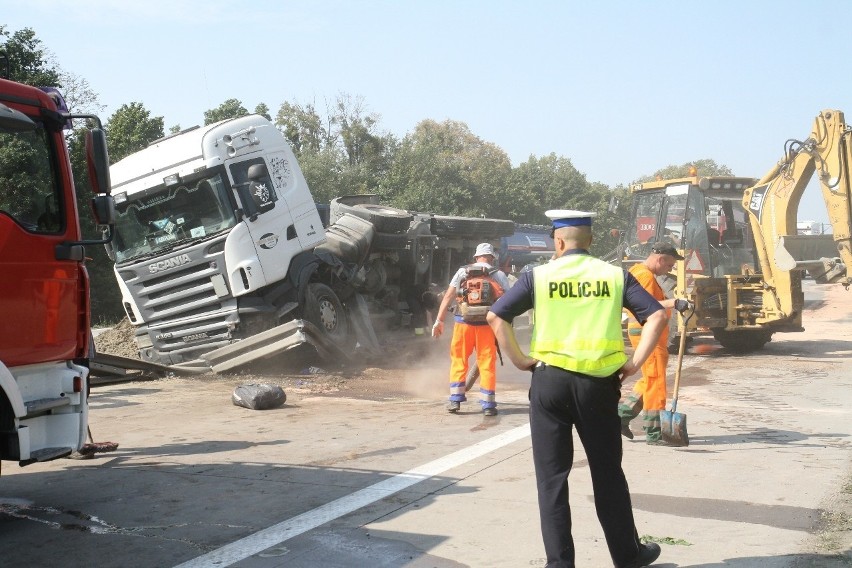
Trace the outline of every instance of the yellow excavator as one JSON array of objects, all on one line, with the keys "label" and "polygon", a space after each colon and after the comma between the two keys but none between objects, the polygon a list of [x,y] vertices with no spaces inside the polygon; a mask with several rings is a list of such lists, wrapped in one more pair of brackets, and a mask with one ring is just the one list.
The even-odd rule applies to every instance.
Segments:
[{"label": "yellow excavator", "polygon": [[[818,283],[839,283],[848,288],[852,281],[846,270],[852,263],[852,212],[850,206],[852,147],[852,133],[839,110],[825,110],[816,117],[810,136],[803,141],[787,140],[783,158],[762,179],[717,176],[701,177],[694,171],[687,177],[632,185],[633,205],[630,228],[623,234],[624,265],[643,261],[655,240],[670,240],[685,256],[662,283],[672,295],[688,298],[695,305],[695,314],[690,320],[690,331],[709,331],[727,350],[745,352],[759,349],[769,341],[774,333],[802,331],[803,290],[801,281],[806,273]],[[816,171],[833,233],[817,235],[797,235],[797,212],[802,194]]]}]

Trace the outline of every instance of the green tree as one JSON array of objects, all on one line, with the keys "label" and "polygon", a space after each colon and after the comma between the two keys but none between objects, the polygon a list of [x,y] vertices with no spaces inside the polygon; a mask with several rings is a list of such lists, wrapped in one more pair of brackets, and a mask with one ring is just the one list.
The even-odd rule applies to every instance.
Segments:
[{"label": "green tree", "polygon": [[512,183],[516,196],[513,212],[522,222],[537,223],[546,222],[544,211],[551,209],[570,209],[598,211],[603,208],[603,203],[608,200],[597,188],[588,182],[585,176],[574,167],[570,159],[552,153],[542,157],[531,156],[527,161],[520,164],[513,172]]},{"label": "green tree", "polygon": [[248,115],[249,113],[238,99],[228,99],[216,108],[204,112],[204,124],[207,125],[227,119],[240,117]]},{"label": "green tree", "polygon": [[508,195],[507,183],[511,170],[511,164],[505,152],[495,145],[484,141],[472,133],[465,123],[449,120],[440,123],[428,119],[420,122],[413,131],[404,137],[397,151],[386,182],[380,190],[384,197],[398,207],[449,215],[496,216],[505,205]]},{"label": "green tree", "polygon": [[329,129],[312,104],[305,105],[295,102],[284,102],[280,107],[276,116],[275,123],[290,143],[298,158],[300,158],[303,152],[319,152],[330,144]]},{"label": "green tree", "polygon": [[342,171],[343,183],[349,193],[355,194],[368,193],[375,191],[387,174],[397,144],[392,134],[379,132],[380,115],[368,112],[363,98],[340,93],[337,98],[330,124],[334,127],[335,131],[329,140],[340,141],[347,162]]},{"label": "green tree", "polygon": [[645,176],[635,181],[638,182],[649,181],[656,179],[673,179],[695,175],[690,173],[693,169],[700,176],[732,176],[733,174],[728,166],[717,164],[713,159],[700,159],[679,165],[670,165],[660,169],[649,176]]},{"label": "green tree", "polygon": [[61,91],[64,99],[69,110],[74,113],[98,114],[103,111],[105,107],[98,101],[98,95],[91,87],[86,79],[60,69],[60,79]]},{"label": "green tree", "polygon": [[31,28],[25,28],[10,34],[4,24],[0,29],[0,39],[6,38],[0,46],[0,51],[4,51],[8,57],[10,77],[18,82],[35,86],[46,86],[59,87],[60,70],[48,63],[49,52],[42,47],[42,43]]},{"label": "green tree", "polygon": [[276,115],[275,123],[292,147],[315,201],[319,203],[326,203],[336,197],[350,193],[344,180],[344,173],[348,166],[345,156],[337,143],[338,139],[333,128],[333,121],[329,114],[324,119],[313,104],[303,104],[295,101],[282,103]]},{"label": "green tree", "polygon": [[152,142],[164,136],[164,117],[151,117],[149,112],[142,103],[133,102],[121,106],[110,118],[106,126],[109,152],[111,162],[114,163],[129,155],[145,148]]},{"label": "green tree", "polygon": [[258,115],[262,116],[271,122],[272,120],[271,116],[269,113],[269,108],[265,103],[260,103],[255,107],[254,114],[258,114]]},{"label": "green tree", "polygon": [[[594,212],[597,216],[593,224],[594,238],[592,248],[594,254],[603,255],[617,245],[617,238],[610,234],[611,229],[620,227],[626,215],[614,207],[616,203],[624,199],[625,190],[614,191],[604,184],[588,181],[585,175],[577,170],[568,158],[551,154],[541,157],[532,156],[512,171],[512,185],[515,197],[513,205],[506,209],[510,218],[520,222],[539,224],[548,224],[544,211],[551,209],[570,209]],[[609,210],[611,202],[614,210]]]},{"label": "green tree", "polygon": [[363,98],[359,97],[355,98],[346,94],[339,94],[335,106],[335,112],[332,118],[332,124],[336,125],[339,130],[341,140],[350,165],[366,164],[382,158],[382,139],[375,131],[380,118],[378,114],[366,112]]},{"label": "green tree", "polygon": [[327,147],[317,151],[303,152],[299,162],[301,168],[316,203],[328,203],[333,198],[354,193],[347,187],[344,174],[345,168],[345,160],[341,153],[334,147]]},{"label": "green tree", "polygon": [[322,203],[340,195],[375,193],[386,177],[398,143],[392,134],[379,132],[379,115],[368,112],[363,99],[340,93],[333,106],[327,106],[325,114],[321,115],[313,103],[285,102],[279,108],[275,122],[292,147],[316,201]]}]

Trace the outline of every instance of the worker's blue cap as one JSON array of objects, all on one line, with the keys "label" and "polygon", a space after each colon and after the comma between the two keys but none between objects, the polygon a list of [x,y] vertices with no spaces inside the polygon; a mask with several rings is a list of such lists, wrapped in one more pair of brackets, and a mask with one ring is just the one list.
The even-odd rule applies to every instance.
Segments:
[{"label": "worker's blue cap", "polygon": [[544,214],[551,219],[553,228],[558,228],[576,226],[591,226],[592,222],[592,218],[596,216],[597,213],[573,210],[556,209],[558,210],[549,210]]}]

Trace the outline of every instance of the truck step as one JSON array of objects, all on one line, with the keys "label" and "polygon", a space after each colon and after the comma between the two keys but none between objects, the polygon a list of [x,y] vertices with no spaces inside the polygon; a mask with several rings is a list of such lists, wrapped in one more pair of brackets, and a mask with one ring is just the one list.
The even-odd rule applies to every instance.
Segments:
[{"label": "truck step", "polygon": [[70,405],[72,401],[67,397],[56,397],[54,398],[43,398],[25,402],[28,416],[44,412],[51,409]]},{"label": "truck step", "polygon": [[37,462],[45,462],[70,455],[73,451],[73,449],[69,447],[52,447],[48,448],[43,448],[30,453],[30,459],[26,460],[22,460],[18,463],[22,466]]}]

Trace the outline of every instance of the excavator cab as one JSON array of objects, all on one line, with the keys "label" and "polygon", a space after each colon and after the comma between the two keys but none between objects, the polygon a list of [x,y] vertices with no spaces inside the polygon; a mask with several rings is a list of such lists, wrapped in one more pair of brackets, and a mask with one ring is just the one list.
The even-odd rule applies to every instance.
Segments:
[{"label": "excavator cab", "polygon": [[754,184],[754,178],[714,177],[693,177],[634,184],[631,188],[634,197],[631,224],[625,236],[626,244],[625,263],[641,262],[647,256],[653,243],[662,240],[669,241],[683,253],[684,290],[691,293],[696,277],[718,278],[747,271],[754,272],[755,262],[754,242],[742,200],[743,191]]},{"label": "excavator cab", "polygon": [[[728,312],[729,298],[735,297],[749,303],[759,296],[760,280],[751,278],[758,263],[752,230],[742,202],[744,191],[755,184],[756,179],[721,176],[705,177],[692,176],[683,178],[660,180],[632,185],[633,207],[630,225],[625,236],[625,252],[623,263],[627,265],[642,261],[647,257],[654,241],[669,240],[680,252],[685,259],[676,263],[671,274],[657,278],[668,296],[687,297],[696,305],[696,313],[689,323],[689,331],[703,330],[711,332],[724,346],[758,348],[770,339],[772,333],[758,328],[733,336],[728,329],[731,316]],[[678,319],[672,317],[670,339],[677,338]]]}]

